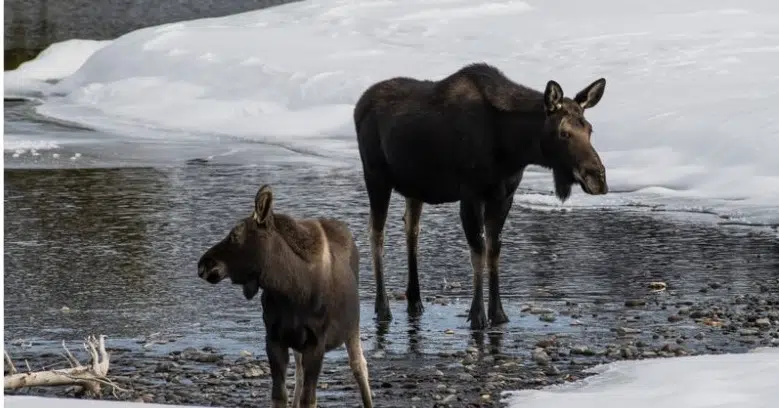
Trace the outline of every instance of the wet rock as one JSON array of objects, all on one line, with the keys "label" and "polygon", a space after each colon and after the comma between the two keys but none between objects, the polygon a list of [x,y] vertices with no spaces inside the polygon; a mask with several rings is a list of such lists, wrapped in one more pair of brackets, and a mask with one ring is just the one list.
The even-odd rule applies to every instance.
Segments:
[{"label": "wet rock", "polygon": [[556,312],[552,309],[548,308],[541,308],[531,307],[531,308],[527,310],[530,314],[540,315],[553,314]]},{"label": "wet rock", "polygon": [[465,382],[469,382],[474,380],[474,376],[470,374],[466,373],[460,373],[458,377],[459,380]]},{"label": "wet rock", "polygon": [[448,404],[455,401],[457,398],[458,397],[454,394],[450,394],[442,399],[441,402],[443,404]]},{"label": "wet rock", "polygon": [[556,316],[552,313],[546,313],[539,316],[539,320],[550,323],[555,321],[556,320]]},{"label": "wet rock", "polygon": [[666,319],[671,323],[675,323],[680,321],[684,319],[684,317],[679,315],[671,315]]},{"label": "wet rock", "polygon": [[549,376],[555,376],[560,374],[560,369],[554,365],[549,365],[544,369],[544,373]]},{"label": "wet rock", "polygon": [[646,305],[646,301],[642,299],[629,299],[625,301],[625,306],[630,307],[637,307],[644,306]]},{"label": "wet rock", "polygon": [[554,346],[557,345],[558,341],[557,341],[556,337],[549,337],[551,338],[543,339],[539,340],[535,345],[536,347],[545,348],[549,348]]},{"label": "wet rock", "polygon": [[576,345],[571,347],[570,352],[572,354],[589,356],[593,356],[597,353],[585,345]]},{"label": "wet rock", "polygon": [[265,374],[263,370],[259,367],[255,366],[250,366],[249,368],[248,366],[243,374],[244,379],[245,378],[256,378],[261,376]]},{"label": "wet rock", "polygon": [[634,346],[626,346],[621,349],[621,357],[625,359],[635,359],[639,354],[639,353],[638,349]]},{"label": "wet rock", "polygon": [[661,291],[666,289],[667,287],[666,283],[661,281],[658,281],[654,282],[650,282],[648,285],[649,288],[655,291]]},{"label": "wet rock", "polygon": [[757,329],[751,328],[743,328],[739,330],[738,331],[739,335],[744,336],[752,336],[757,335],[761,332]]},{"label": "wet rock", "polygon": [[163,361],[158,364],[157,365],[154,372],[158,373],[165,372],[169,372],[174,370],[180,367],[176,362],[172,361]]},{"label": "wet rock", "polygon": [[616,330],[617,334],[621,336],[629,335],[638,334],[642,333],[642,330],[633,328],[625,327],[618,327]]},{"label": "wet rock", "polygon": [[550,356],[546,352],[543,348],[535,348],[532,354],[532,358],[537,364],[541,366],[545,366],[549,364],[551,360]]}]

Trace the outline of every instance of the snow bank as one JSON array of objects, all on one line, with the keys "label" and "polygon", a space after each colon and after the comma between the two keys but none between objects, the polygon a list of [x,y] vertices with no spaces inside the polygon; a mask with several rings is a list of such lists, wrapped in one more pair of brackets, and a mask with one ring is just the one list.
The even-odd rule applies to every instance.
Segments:
[{"label": "snow bank", "polygon": [[111,43],[111,41],[81,40],[74,39],[53,44],[42,51],[35,59],[22,63],[16,70],[4,72],[4,91],[6,97],[32,97],[44,95],[54,81],[59,80],[76,72],[88,58],[101,49]]},{"label": "snow bank", "polygon": [[759,349],[747,354],[708,355],[665,359],[653,359],[637,361],[622,361],[594,367],[591,371],[598,374],[576,383],[550,387],[542,390],[524,390],[503,393],[510,408],[597,408],[621,406],[636,408],[764,408],[775,407],[779,402],[779,348]]},{"label": "snow bank", "polygon": [[126,408],[130,407],[147,408],[199,408],[196,406],[189,406],[161,404],[137,403],[112,401],[66,398],[48,398],[32,396],[4,396],[4,407],[7,408]]},{"label": "snow bank", "polygon": [[[362,91],[373,82],[400,74],[436,80],[473,61],[490,61],[516,80],[541,90],[549,78],[559,81],[569,96],[602,75],[609,81],[603,101],[587,115],[594,125],[594,143],[604,159],[612,195],[592,198],[577,190],[569,206],[621,206],[632,203],[714,212],[738,222],[779,223],[779,159],[779,123],[774,102],[779,92],[779,24],[779,2],[760,0],[736,3],[732,0],[661,0],[650,2],[547,0],[498,0],[478,6],[470,0],[382,0],[355,2],[340,0],[310,0],[237,15],[169,24],[135,31],[119,38],[89,58],[77,72],[45,91],[49,96],[39,112],[105,130],[137,135],[138,128],[170,139],[172,131],[213,136],[220,135],[282,146],[356,163],[358,159],[350,110]],[[551,190],[549,173],[532,175],[524,185],[540,193]],[[538,197],[529,197],[531,205],[540,205]],[[553,198],[546,196],[550,206],[559,206]]]}]

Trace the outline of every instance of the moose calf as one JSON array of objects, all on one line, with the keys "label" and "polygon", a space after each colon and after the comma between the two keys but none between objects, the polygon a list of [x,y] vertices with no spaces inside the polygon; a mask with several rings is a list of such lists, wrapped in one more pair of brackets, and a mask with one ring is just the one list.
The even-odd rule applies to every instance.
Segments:
[{"label": "moose calf", "polygon": [[215,285],[228,276],[233,284],[242,285],[244,297],[251,300],[262,288],[261,301],[266,332],[266,351],[272,373],[272,408],[286,408],[287,394],[285,383],[290,347],[294,351],[296,367],[293,407],[316,407],[316,388],[325,353],[346,343],[350,367],[359,387],[364,407],[372,408],[372,398],[369,386],[367,365],[362,350],[359,327],[360,309],[358,292],[359,272],[359,253],[348,226],[341,221],[321,218],[296,220],[291,217],[272,210],[273,198],[270,186],[264,185],[257,191],[253,214],[239,221],[225,238],[206,251],[198,261],[198,276]]}]

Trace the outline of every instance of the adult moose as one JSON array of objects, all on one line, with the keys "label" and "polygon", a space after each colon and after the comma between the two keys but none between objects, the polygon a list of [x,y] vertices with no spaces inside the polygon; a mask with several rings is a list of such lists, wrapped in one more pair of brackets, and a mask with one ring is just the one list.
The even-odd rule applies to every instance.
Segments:
[{"label": "adult moose", "polygon": [[485,264],[489,272],[488,317],[493,326],[508,322],[499,294],[498,267],[501,245],[500,236],[524,170],[530,164],[552,169],[557,198],[564,201],[568,198],[573,184],[578,183],[587,194],[604,194],[608,191],[604,166],[590,142],[592,127],[584,117],[584,110],[596,106],[604,93],[606,80],[598,79],[571,98],[565,97],[559,83],[549,80],[543,93],[513,82],[498,69],[486,63],[473,63],[465,66],[449,76],[437,81],[397,77],[378,82],[366,89],[354,107],[354,122],[370,208],[369,226],[373,268],[376,282],[375,312],[380,321],[392,320],[383,279],[384,230],[392,189],[406,198],[404,219],[408,261],[407,301],[409,315],[419,315],[423,310],[417,272],[417,252],[420,219],[424,203],[434,205],[459,201],[461,223],[470,249],[474,290],[468,319],[472,329],[483,329],[488,325],[483,304],[482,276]]},{"label": "adult moose", "polygon": [[364,408],[372,408],[372,398],[369,386],[367,366],[362,350],[359,326],[360,311],[358,291],[359,271],[359,254],[348,225],[340,221],[326,218],[297,220],[272,210],[273,196],[270,186],[264,184],[256,193],[254,210],[250,217],[239,220],[226,237],[205,252],[198,262],[198,275],[213,285],[229,277],[233,284],[242,285],[244,297],[250,300],[262,289],[261,301],[266,332],[266,350],[272,377],[272,408],[286,408],[288,398],[285,381],[290,347],[294,350],[296,365],[293,407],[316,408],[316,389],[325,353],[345,343],[351,368],[360,390]]}]

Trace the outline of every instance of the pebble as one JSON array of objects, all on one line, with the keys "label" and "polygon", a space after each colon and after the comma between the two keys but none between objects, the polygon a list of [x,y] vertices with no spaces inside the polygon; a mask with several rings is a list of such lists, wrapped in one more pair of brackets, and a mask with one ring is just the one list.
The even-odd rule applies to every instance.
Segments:
[{"label": "pebble", "polygon": [[572,347],[571,346],[570,352],[571,354],[575,354],[591,356],[595,355],[596,353],[587,346],[583,345],[576,345]]},{"label": "pebble", "polygon": [[758,329],[750,328],[743,328],[738,331],[739,335],[744,336],[752,336],[760,334]]},{"label": "pebble", "polygon": [[552,313],[546,313],[539,316],[539,320],[543,321],[544,322],[548,322],[550,323],[555,321],[556,320],[556,316]]},{"label": "pebble", "polygon": [[758,327],[765,328],[770,327],[771,325],[771,321],[767,318],[760,318],[756,320],[755,323]]},{"label": "pebble", "polygon": [[625,306],[630,307],[635,307],[644,306],[646,305],[646,301],[641,299],[630,299],[625,301]]},{"label": "pebble", "polygon": [[633,328],[625,327],[618,327],[616,331],[619,335],[623,335],[638,334],[642,333],[642,330]]},{"label": "pebble", "polygon": [[532,354],[532,358],[537,364],[541,366],[545,366],[549,364],[551,360],[550,356],[546,352],[543,348],[535,348]]}]

